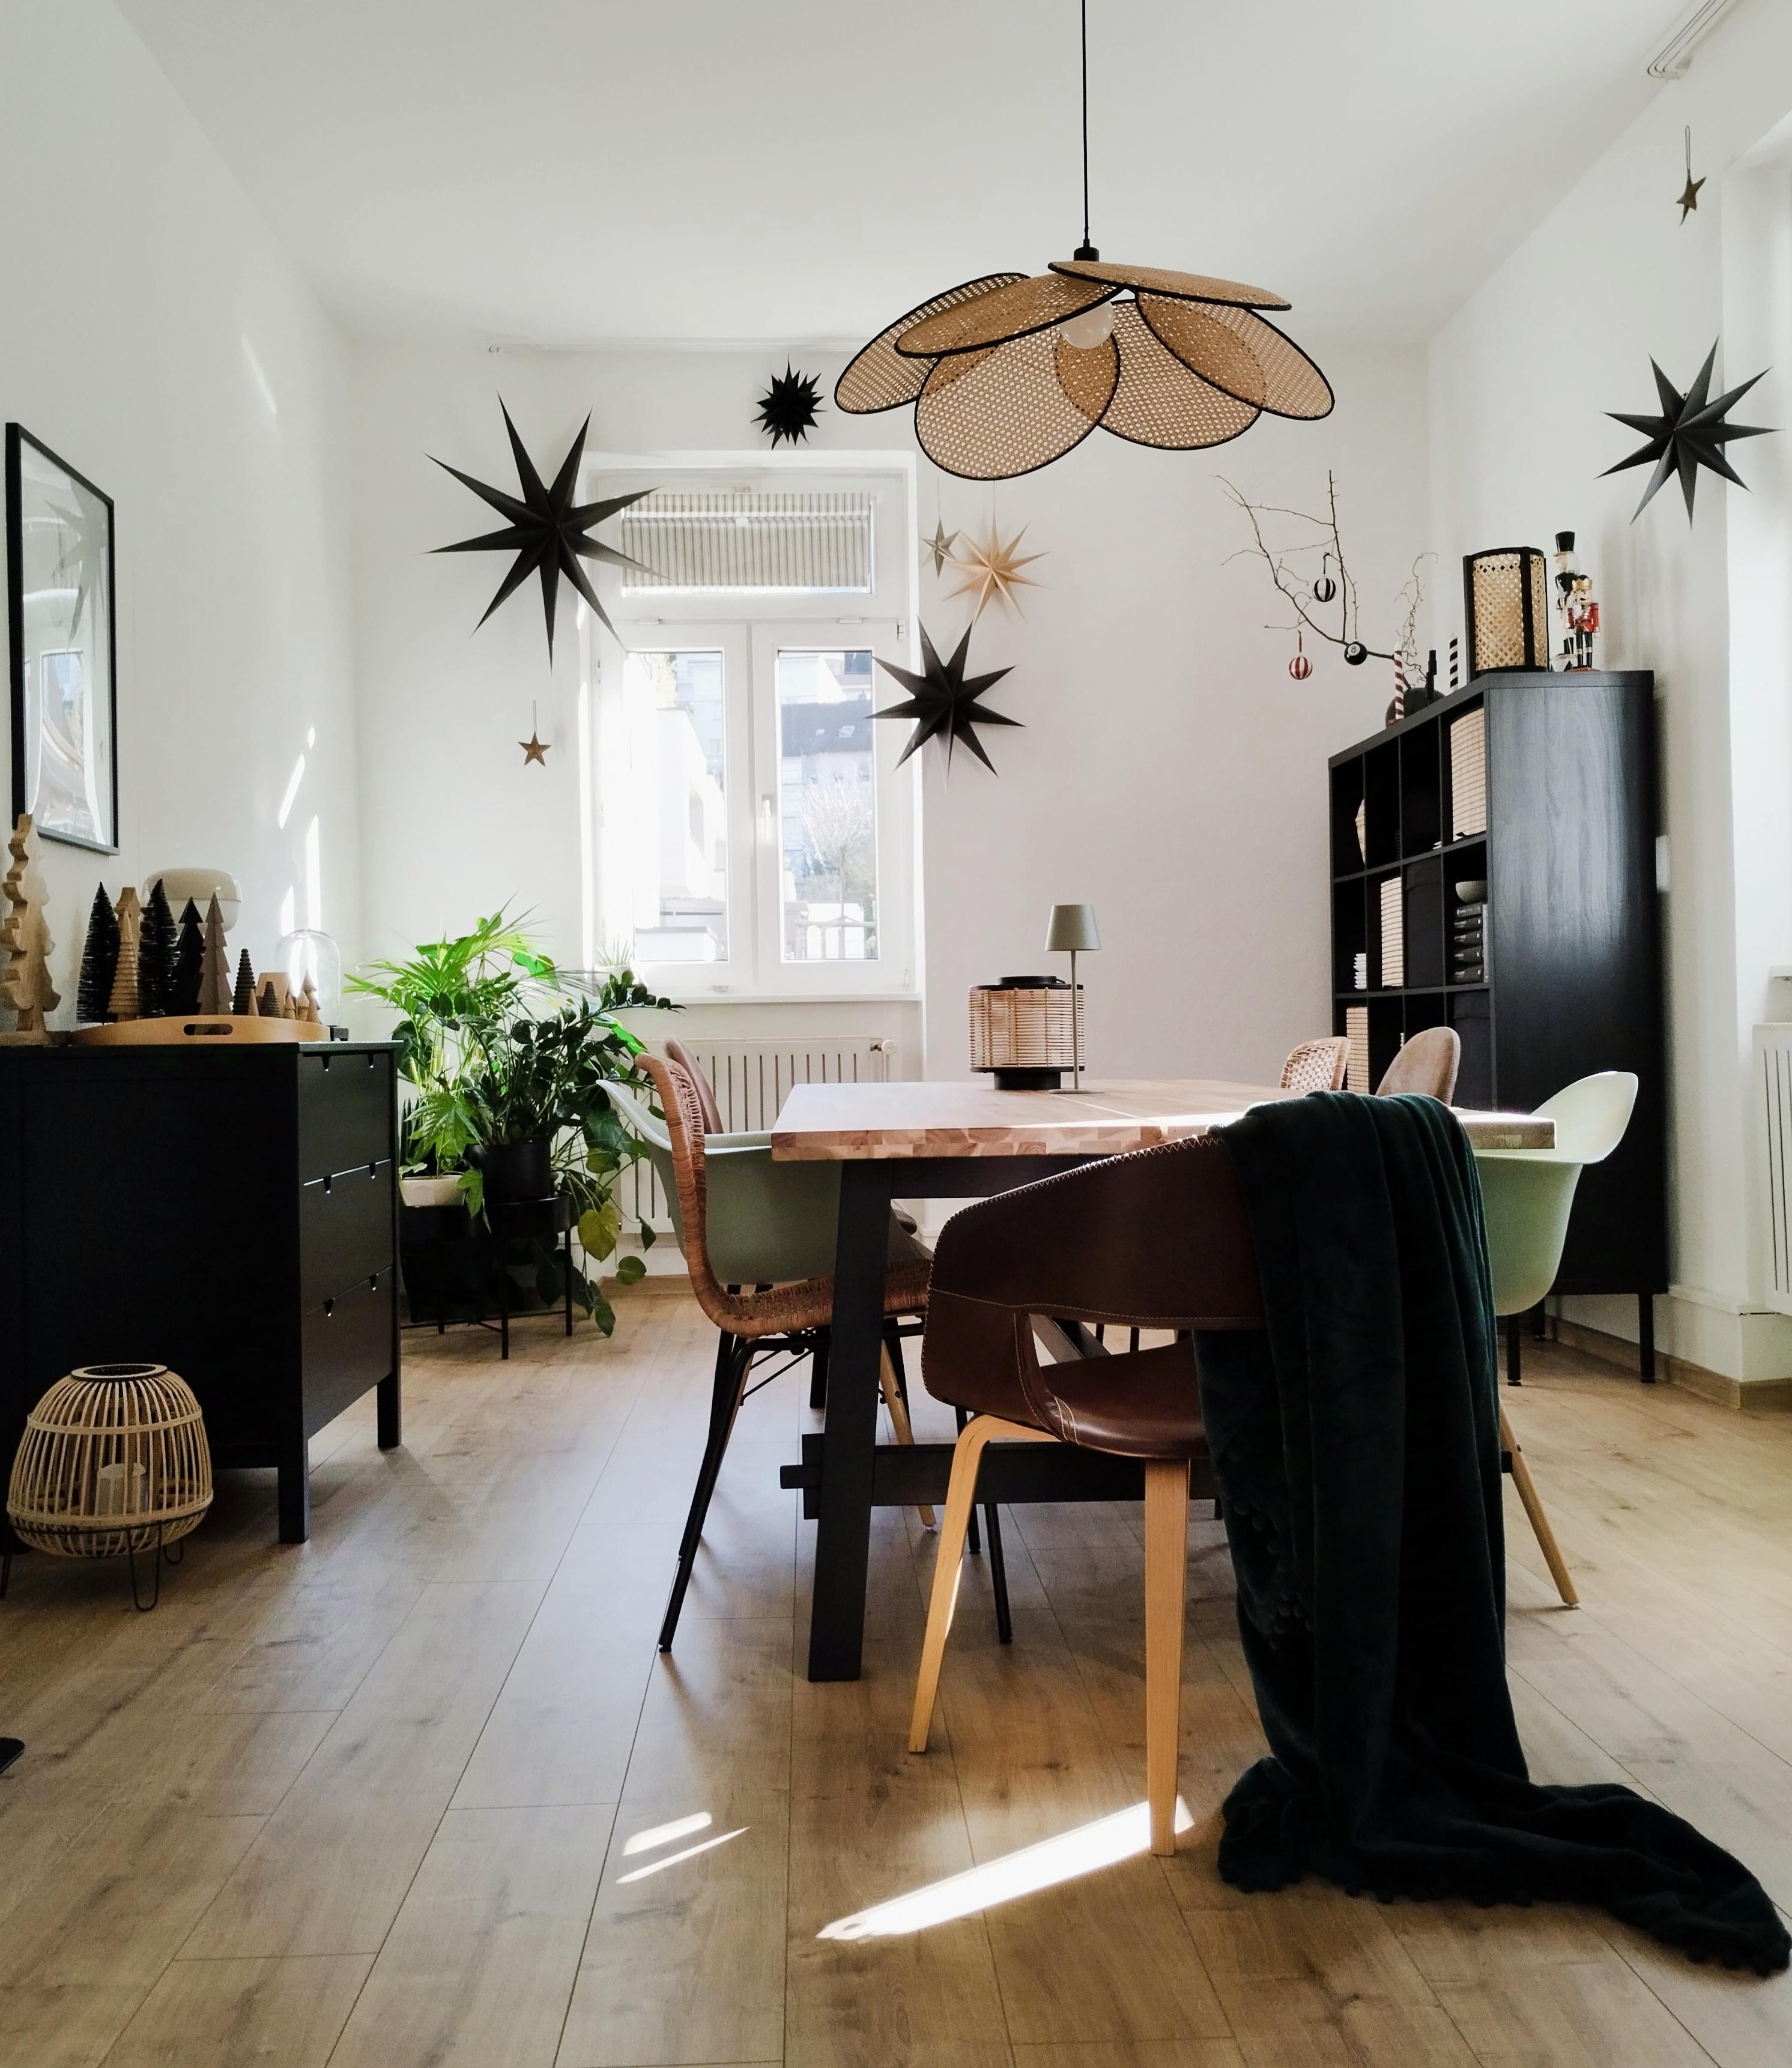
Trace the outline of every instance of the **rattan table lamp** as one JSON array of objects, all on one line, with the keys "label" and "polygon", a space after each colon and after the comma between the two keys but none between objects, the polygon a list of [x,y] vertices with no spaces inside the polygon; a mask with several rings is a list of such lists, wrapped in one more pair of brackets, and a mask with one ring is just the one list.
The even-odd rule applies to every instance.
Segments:
[{"label": "rattan table lamp", "polygon": [[1080,1089],[1080,1032],[1081,1020],[1077,973],[1077,954],[1100,949],[1102,943],[1094,906],[1085,904],[1058,904],[1052,908],[1045,947],[1049,951],[1067,951],[1070,957],[1070,981],[1073,1003],[1073,1089]]}]

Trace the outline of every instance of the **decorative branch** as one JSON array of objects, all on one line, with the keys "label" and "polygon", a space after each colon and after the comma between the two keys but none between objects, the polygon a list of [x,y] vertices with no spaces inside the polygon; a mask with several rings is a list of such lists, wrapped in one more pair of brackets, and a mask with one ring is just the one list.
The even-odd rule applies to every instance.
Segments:
[{"label": "decorative branch", "polygon": [[[1216,477],[1232,500],[1244,514],[1252,532],[1252,543],[1228,556],[1228,560],[1252,555],[1262,560],[1277,589],[1292,605],[1301,625],[1342,650],[1350,665],[1359,665],[1371,657],[1395,662],[1408,688],[1422,685],[1425,677],[1417,650],[1417,622],[1424,598],[1420,569],[1429,553],[1418,556],[1399,599],[1406,605],[1397,647],[1391,651],[1369,647],[1360,637],[1358,587],[1348,568],[1339,529],[1334,476],[1328,469],[1326,515],[1322,517],[1287,507],[1252,503],[1230,479]],[[1271,516],[1284,516],[1309,528],[1313,535],[1292,545],[1273,549],[1265,535],[1263,519]],[[1322,552],[1321,576],[1326,576],[1329,562],[1336,562],[1335,597],[1318,597],[1314,579],[1294,563],[1316,551]],[[1321,623],[1313,613],[1335,600],[1338,613],[1337,630]],[[1295,630],[1294,624],[1265,628]]]}]

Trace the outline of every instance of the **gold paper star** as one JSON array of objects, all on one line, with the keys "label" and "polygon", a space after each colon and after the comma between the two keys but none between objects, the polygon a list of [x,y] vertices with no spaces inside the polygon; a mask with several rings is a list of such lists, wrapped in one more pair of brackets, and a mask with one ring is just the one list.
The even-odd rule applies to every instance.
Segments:
[{"label": "gold paper star", "polygon": [[963,554],[955,556],[952,563],[964,576],[953,595],[975,596],[972,621],[980,617],[992,599],[998,599],[1019,610],[1018,587],[1038,585],[1020,571],[1044,555],[1021,555],[1017,552],[1026,527],[1004,543],[994,524],[984,541],[970,540]]},{"label": "gold paper star", "polygon": [[959,535],[956,532],[946,534],[942,520],[936,519],[935,531],[931,538],[923,534],[921,542],[923,555],[933,560],[936,577],[943,573],[944,567],[952,558],[952,550]]},{"label": "gold paper star", "polygon": [[1685,131],[1686,163],[1686,185],[1677,202],[1681,210],[1681,221],[1683,225],[1690,213],[1696,210],[1698,193],[1706,181],[1702,177],[1696,181],[1692,177],[1690,151],[1690,126]]},{"label": "gold paper star", "polygon": [[524,753],[526,767],[532,763],[538,763],[545,767],[545,756],[549,749],[549,744],[542,743],[532,731],[530,741],[519,743]]}]

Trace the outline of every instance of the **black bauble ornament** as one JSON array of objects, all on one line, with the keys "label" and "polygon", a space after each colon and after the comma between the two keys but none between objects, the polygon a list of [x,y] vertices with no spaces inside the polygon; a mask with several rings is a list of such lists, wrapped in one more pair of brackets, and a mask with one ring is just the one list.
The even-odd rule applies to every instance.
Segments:
[{"label": "black bauble ornament", "polygon": [[1367,649],[1361,641],[1353,641],[1346,644],[1344,649],[1344,658],[1347,665],[1355,666],[1362,665],[1367,657]]}]

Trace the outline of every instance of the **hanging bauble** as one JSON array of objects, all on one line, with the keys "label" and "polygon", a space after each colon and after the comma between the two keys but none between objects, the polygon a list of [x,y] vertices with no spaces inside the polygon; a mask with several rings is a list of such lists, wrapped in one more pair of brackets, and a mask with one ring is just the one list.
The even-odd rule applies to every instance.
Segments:
[{"label": "hanging bauble", "polygon": [[1337,596],[1337,584],[1329,572],[1330,556],[1329,553],[1323,557],[1322,573],[1313,586],[1312,594],[1314,600],[1320,604],[1328,604]]},{"label": "hanging bauble", "polygon": [[1354,666],[1362,666],[1369,654],[1366,645],[1358,641],[1351,641],[1346,645],[1344,650],[1344,657],[1347,664]]},{"label": "hanging bauble", "polygon": [[1288,663],[1288,672],[1295,681],[1305,681],[1311,675],[1313,662],[1304,654],[1304,637],[1297,632],[1297,653]]}]

